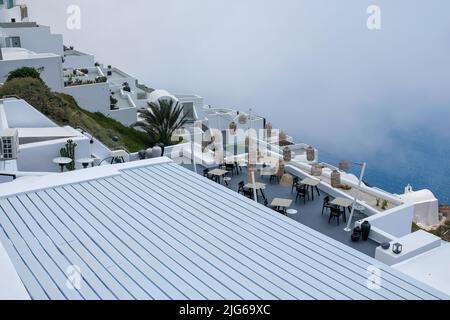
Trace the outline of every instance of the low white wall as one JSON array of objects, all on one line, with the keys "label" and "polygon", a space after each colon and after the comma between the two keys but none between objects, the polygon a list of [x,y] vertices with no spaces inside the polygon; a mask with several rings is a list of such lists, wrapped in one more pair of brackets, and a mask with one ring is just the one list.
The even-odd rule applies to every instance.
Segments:
[{"label": "low white wall", "polygon": [[[411,233],[414,213],[414,205],[410,204],[406,204],[391,209],[373,216],[369,217],[363,220],[370,222],[372,229],[369,237],[373,240],[380,243],[392,241],[394,239],[403,237]],[[359,221],[357,225],[362,224]]]},{"label": "low white wall", "polygon": [[88,111],[93,112],[100,112],[106,115],[110,113],[110,92],[109,87],[107,83],[97,83],[99,84],[94,84],[75,86],[69,86],[64,88],[64,93],[65,93],[74,97],[80,107]]},{"label": "low white wall", "polygon": [[116,110],[110,110],[107,115],[112,118],[118,121],[127,126],[129,126],[137,121],[137,107],[131,107],[129,108],[123,108]]},{"label": "low white wall", "polygon": [[[18,171],[37,172],[58,172],[61,168],[52,162],[53,158],[60,157],[60,149],[64,148],[68,139],[59,139],[55,140],[28,144],[20,146],[19,151],[20,151],[17,163],[18,163]],[[72,139],[77,145],[75,152],[75,159],[90,157],[90,146],[89,139],[85,137],[81,137]],[[81,165],[76,164],[77,168],[81,168]]]},{"label": "low white wall", "polygon": [[95,66],[95,57],[92,55],[87,54],[73,55],[69,54],[64,57],[64,60],[63,67],[69,69],[91,68]]},{"label": "low white wall", "polygon": [[9,128],[30,128],[53,127],[58,126],[48,118],[33,107],[23,100],[13,99],[6,99],[2,101],[5,115],[5,119]]}]

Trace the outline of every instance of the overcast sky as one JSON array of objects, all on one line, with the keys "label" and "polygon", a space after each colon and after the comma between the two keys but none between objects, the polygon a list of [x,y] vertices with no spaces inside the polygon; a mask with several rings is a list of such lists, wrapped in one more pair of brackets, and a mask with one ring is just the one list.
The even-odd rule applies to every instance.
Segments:
[{"label": "overcast sky", "polygon": [[[188,0],[27,0],[31,17],[42,24],[51,25],[54,32],[64,34],[66,44],[96,55],[97,60],[123,69],[151,87],[166,89],[175,93],[195,93],[204,97],[206,103],[219,107],[231,107],[246,111],[251,107],[258,113],[299,140],[315,144],[330,152],[351,154],[357,151],[367,155],[401,149],[401,144],[394,136],[409,134],[419,137],[417,131],[426,130],[429,137],[449,142],[450,64],[450,2],[446,0],[372,0]],[[367,6],[375,4],[381,8],[381,30],[371,31],[366,28]],[[67,6],[75,3],[81,7],[81,30],[66,29]]]}]

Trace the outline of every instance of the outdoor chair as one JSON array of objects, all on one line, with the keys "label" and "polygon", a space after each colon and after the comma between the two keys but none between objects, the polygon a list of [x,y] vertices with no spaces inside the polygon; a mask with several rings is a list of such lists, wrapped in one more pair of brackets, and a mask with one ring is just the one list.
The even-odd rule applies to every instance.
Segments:
[{"label": "outdoor chair", "polygon": [[244,194],[244,189],[245,183],[246,182],[242,181],[240,183],[239,181],[238,188],[238,193],[243,194]]},{"label": "outdoor chair", "polygon": [[291,193],[293,193],[294,188],[298,186],[300,186],[300,181],[299,177],[294,177],[293,179],[292,190],[291,188]]},{"label": "outdoor chair", "polygon": [[328,222],[329,224],[333,218],[336,218],[337,222],[337,225],[341,224],[340,223],[340,218],[343,214],[344,218],[344,221],[346,221],[346,217],[345,212],[340,209],[341,208],[333,207],[334,208],[330,208],[330,216]]},{"label": "outdoor chair", "polygon": [[295,202],[297,203],[297,201],[299,198],[303,198],[304,202],[305,206],[306,204],[306,198],[307,196],[309,201],[309,193],[307,191],[306,186],[296,186],[297,195],[296,198]]},{"label": "outdoor chair", "polygon": [[211,180],[213,180],[213,176],[210,174],[209,173],[209,169],[204,169],[203,172],[203,176]]},{"label": "outdoor chair", "polygon": [[331,199],[330,196],[326,196],[323,200],[322,215],[323,215],[326,209],[332,210],[330,209],[334,208],[338,208],[336,207],[338,206],[330,204]]},{"label": "outdoor chair", "polygon": [[225,166],[225,170],[230,172],[233,177],[234,175],[235,167],[234,163],[226,163]]}]

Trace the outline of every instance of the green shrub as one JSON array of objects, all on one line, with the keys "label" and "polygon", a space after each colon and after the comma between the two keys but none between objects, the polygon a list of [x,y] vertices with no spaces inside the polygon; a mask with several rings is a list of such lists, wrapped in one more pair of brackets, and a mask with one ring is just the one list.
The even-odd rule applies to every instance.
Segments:
[{"label": "green shrub", "polygon": [[43,83],[43,82],[40,76],[40,72],[37,69],[28,67],[23,67],[21,68],[20,68],[10,72],[6,81],[7,82],[17,78],[32,78],[37,79],[41,82]]},{"label": "green shrub", "polygon": [[[14,79],[4,84],[0,89],[0,97],[8,95],[15,95],[23,99],[42,113],[59,125],[68,125],[75,128],[82,127],[110,148],[115,148],[124,147],[131,152],[136,152],[147,148],[153,145],[148,135],[145,133],[126,126],[100,113],[92,113],[80,108],[73,97],[65,94],[51,92],[44,84],[37,79],[31,78],[25,78],[21,79]],[[113,141],[112,136],[120,137],[118,141]]]}]

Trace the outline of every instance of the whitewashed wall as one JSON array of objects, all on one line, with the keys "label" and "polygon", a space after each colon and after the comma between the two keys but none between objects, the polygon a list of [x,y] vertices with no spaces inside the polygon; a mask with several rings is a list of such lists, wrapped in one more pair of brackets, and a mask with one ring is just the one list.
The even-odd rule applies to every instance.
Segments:
[{"label": "whitewashed wall", "polygon": [[64,60],[63,67],[69,69],[73,69],[78,68],[76,69],[87,68],[91,68],[95,66],[95,58],[93,55],[87,54],[82,54],[78,55],[65,55]]},{"label": "whitewashed wall", "polygon": [[118,110],[112,110],[108,112],[107,116],[111,117],[111,118],[116,120],[127,126],[129,126],[137,121],[137,108],[135,107],[132,107],[128,108],[122,108]]},{"label": "whitewashed wall", "polygon": [[110,112],[110,92],[109,87],[107,83],[101,83],[97,84],[93,84],[76,86],[65,87],[63,92],[74,97],[77,102],[79,106],[86,110],[93,112],[100,112],[106,115]]},{"label": "whitewashed wall", "polygon": [[4,82],[10,72],[22,67],[30,67],[36,69],[43,68],[41,75],[42,80],[54,91],[58,92],[62,92],[63,88],[62,61],[62,57],[56,56],[29,59],[21,60],[7,60],[1,61],[0,66],[0,82]]},{"label": "whitewashed wall", "polygon": [[[65,147],[68,139],[59,139],[55,140],[21,145],[19,149],[20,153],[17,162],[19,171],[38,172],[58,172],[61,168],[52,162],[53,159],[60,156],[60,149]],[[91,148],[88,137],[80,137],[71,139],[78,144],[77,145],[75,152],[76,159],[90,157],[90,152]],[[78,163],[76,167],[80,168],[81,167]]]},{"label": "whitewashed wall", "polygon": [[50,28],[46,26],[40,26],[38,27],[7,28],[1,28],[1,33],[3,37],[7,37],[11,36],[20,37],[21,47],[37,53],[53,53],[62,57],[63,53],[63,36],[56,34],[51,34]]}]

